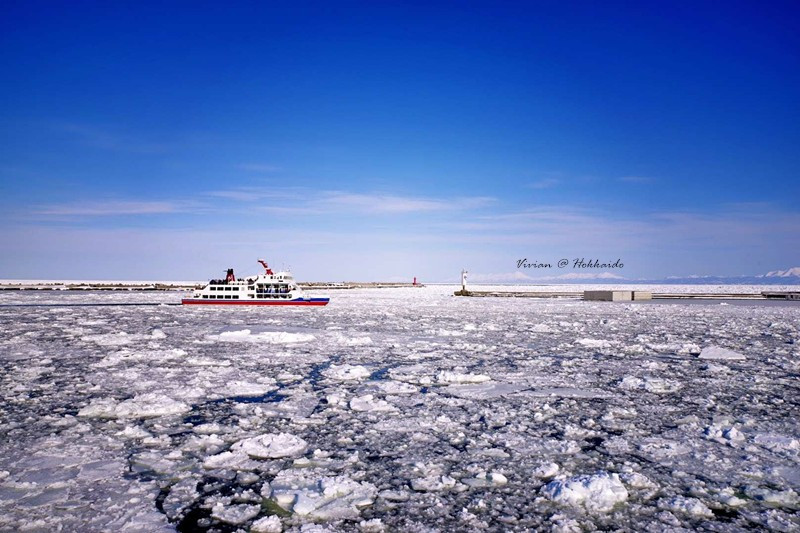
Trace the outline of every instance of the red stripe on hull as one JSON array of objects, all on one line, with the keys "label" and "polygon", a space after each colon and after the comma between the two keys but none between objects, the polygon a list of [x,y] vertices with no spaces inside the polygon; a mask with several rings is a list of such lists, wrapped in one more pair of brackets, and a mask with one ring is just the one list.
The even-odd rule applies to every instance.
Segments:
[{"label": "red stripe on hull", "polygon": [[328,301],[222,301],[200,300],[183,299],[181,303],[184,305],[233,305],[266,306],[285,306],[289,305],[298,306],[324,306],[328,304]]}]

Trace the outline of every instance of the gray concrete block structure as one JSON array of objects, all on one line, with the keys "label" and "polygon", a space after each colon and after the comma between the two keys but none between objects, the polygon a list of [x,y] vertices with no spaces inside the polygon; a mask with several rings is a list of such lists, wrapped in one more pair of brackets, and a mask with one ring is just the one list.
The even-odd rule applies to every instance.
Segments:
[{"label": "gray concrete block structure", "polygon": [[617,291],[609,290],[592,290],[590,291],[584,291],[583,295],[583,299],[587,301],[632,301],[633,297],[632,291],[616,290]]}]

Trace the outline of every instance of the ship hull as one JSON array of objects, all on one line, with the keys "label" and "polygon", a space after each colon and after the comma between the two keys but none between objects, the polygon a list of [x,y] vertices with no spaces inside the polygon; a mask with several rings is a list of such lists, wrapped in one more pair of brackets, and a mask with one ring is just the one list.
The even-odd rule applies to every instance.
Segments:
[{"label": "ship hull", "polygon": [[181,301],[182,305],[204,305],[227,306],[326,306],[329,302],[329,298],[313,298],[305,299],[283,300],[217,300],[188,298]]}]

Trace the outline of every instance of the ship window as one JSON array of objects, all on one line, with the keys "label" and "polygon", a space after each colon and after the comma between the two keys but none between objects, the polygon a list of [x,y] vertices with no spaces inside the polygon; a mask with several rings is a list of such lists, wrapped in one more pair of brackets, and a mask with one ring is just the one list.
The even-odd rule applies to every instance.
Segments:
[{"label": "ship window", "polygon": [[203,295],[204,300],[205,299],[208,299],[208,295]]},{"label": "ship window", "polygon": [[239,299],[239,296],[238,295],[234,295],[233,298],[234,299]]}]

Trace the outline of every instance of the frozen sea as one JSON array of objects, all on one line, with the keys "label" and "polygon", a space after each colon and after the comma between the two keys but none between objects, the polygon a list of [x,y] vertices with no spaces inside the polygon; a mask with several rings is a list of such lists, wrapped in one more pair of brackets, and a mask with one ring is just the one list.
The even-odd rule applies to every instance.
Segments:
[{"label": "frozen sea", "polygon": [[[23,292],[0,295],[0,531],[508,531],[661,530],[672,529],[798,531],[800,521],[800,302],[653,302],[625,303],[452,297],[453,286],[333,291],[326,308],[212,308],[171,306],[52,306],[70,303],[176,303],[181,293]],[[661,291],[726,292],[732,287],[668,286]],[[757,287],[735,287],[736,292],[759,291]]]}]

